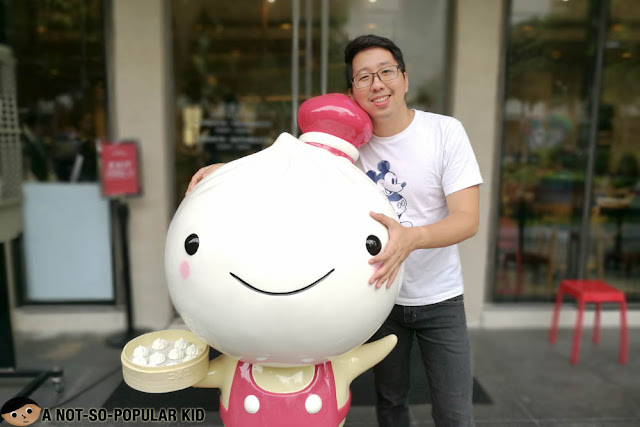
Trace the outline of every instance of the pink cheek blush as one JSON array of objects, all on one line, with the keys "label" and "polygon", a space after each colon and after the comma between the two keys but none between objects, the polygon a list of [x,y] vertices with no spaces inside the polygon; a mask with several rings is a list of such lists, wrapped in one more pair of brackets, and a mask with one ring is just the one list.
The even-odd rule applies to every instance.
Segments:
[{"label": "pink cheek blush", "polygon": [[182,261],[182,262],[180,265],[180,274],[183,279],[187,279],[189,277],[190,273],[190,267],[188,262],[186,261]]}]

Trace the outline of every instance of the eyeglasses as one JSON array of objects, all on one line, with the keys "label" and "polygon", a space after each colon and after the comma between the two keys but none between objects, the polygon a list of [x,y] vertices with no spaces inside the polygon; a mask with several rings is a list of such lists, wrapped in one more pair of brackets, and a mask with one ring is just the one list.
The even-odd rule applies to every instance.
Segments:
[{"label": "eyeglasses", "polygon": [[377,76],[381,82],[389,81],[397,78],[399,74],[400,66],[396,65],[385,67],[373,73],[363,73],[359,74],[352,78],[352,82],[354,86],[358,89],[366,88],[372,85],[374,80],[374,76]]}]

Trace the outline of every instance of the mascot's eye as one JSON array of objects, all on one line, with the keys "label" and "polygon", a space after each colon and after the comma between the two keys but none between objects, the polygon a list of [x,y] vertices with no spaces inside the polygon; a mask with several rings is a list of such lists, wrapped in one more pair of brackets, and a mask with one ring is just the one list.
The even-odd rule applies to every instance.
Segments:
[{"label": "mascot's eye", "polygon": [[190,255],[194,255],[197,251],[199,247],[199,238],[197,234],[190,234],[186,239],[184,244],[186,252]]},{"label": "mascot's eye", "polygon": [[28,414],[34,413],[33,412],[32,408],[29,407],[24,411]]},{"label": "mascot's eye", "polygon": [[18,414],[16,412],[12,412],[11,415],[12,418],[17,418]]},{"label": "mascot's eye", "polygon": [[376,255],[380,253],[382,246],[380,239],[376,236],[374,235],[370,235],[367,237],[366,244],[367,250],[370,254],[375,256]]}]

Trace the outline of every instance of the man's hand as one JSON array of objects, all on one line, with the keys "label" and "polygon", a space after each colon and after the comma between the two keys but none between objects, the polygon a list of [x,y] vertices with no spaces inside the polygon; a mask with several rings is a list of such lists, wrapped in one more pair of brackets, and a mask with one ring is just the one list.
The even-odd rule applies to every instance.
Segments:
[{"label": "man's hand", "polygon": [[386,288],[389,289],[394,281],[401,266],[404,261],[414,249],[411,229],[405,227],[401,225],[395,220],[382,214],[370,212],[370,216],[379,222],[387,228],[389,236],[389,240],[383,252],[375,256],[369,260],[369,264],[376,264],[380,263],[379,267],[369,280],[369,284],[374,284],[378,289],[386,283]]},{"label": "man's hand", "polygon": [[376,271],[369,280],[369,284],[375,284],[378,289],[386,282],[388,289],[393,282],[401,265],[413,250],[444,247],[456,244],[473,236],[477,233],[479,218],[479,190],[477,185],[453,193],[446,197],[449,214],[443,219],[434,223],[422,226],[404,227],[393,219],[381,214],[371,212],[370,216],[388,228],[389,240],[385,249],[382,253],[370,259],[368,263],[373,264],[381,263]]},{"label": "man's hand", "polygon": [[211,173],[224,164],[225,163],[216,163],[218,164],[213,164],[199,169],[192,177],[187,190],[186,189],[185,195],[187,195],[196,185],[198,183],[205,177]]}]

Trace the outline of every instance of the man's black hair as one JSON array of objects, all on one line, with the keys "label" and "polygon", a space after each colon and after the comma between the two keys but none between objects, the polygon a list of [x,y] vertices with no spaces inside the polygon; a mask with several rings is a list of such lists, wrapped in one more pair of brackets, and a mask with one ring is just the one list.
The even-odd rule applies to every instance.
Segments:
[{"label": "man's black hair", "polygon": [[4,404],[1,410],[0,415],[7,414],[19,409],[26,405],[34,405],[40,407],[37,403],[30,399],[26,397],[19,396],[11,399]]},{"label": "man's black hair", "polygon": [[345,75],[348,89],[352,89],[352,77],[353,69],[352,62],[354,57],[361,51],[378,47],[388,50],[397,62],[402,72],[405,72],[405,65],[402,52],[398,46],[394,42],[387,38],[380,36],[370,34],[368,35],[361,35],[349,42],[345,48]]}]

